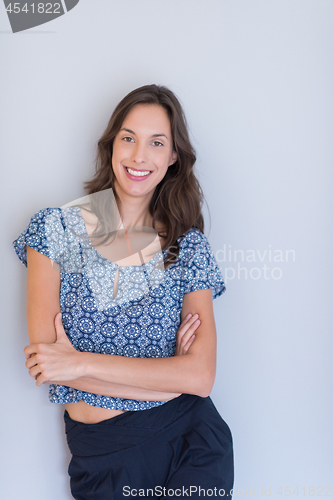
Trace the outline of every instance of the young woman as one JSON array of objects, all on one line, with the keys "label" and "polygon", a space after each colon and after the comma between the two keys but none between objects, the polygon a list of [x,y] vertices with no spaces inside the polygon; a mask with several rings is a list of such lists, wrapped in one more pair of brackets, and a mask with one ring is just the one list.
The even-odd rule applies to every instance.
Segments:
[{"label": "young woman", "polygon": [[216,331],[212,301],[225,291],[223,279],[206,236],[201,208],[203,199],[202,191],[193,171],[196,158],[190,142],[183,110],[175,95],[167,87],[148,85],[132,91],[118,104],[98,145],[95,178],[85,184],[89,196],[74,205],[43,209],[33,216],[27,228],[13,244],[17,255],[27,267],[27,320],[30,345],[25,348],[26,365],[37,386],[48,382],[50,401],[66,405],[64,415],[68,445],[72,454],[69,470],[73,498],[83,500],[105,500],[136,496],[147,497],[229,496],[233,485],[233,449],[230,429],[218,413],[209,396],[214,382],[216,362]]}]

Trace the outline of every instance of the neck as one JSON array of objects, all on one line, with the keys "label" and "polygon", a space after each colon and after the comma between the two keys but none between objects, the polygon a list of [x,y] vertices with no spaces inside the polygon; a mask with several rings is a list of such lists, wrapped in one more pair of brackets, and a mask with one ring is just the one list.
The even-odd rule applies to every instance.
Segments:
[{"label": "neck", "polygon": [[132,226],[141,226],[152,227],[152,217],[149,212],[149,203],[152,195],[148,195],[145,197],[137,197],[129,196],[125,193],[117,192],[117,196],[116,198],[121,218],[122,223],[124,228]]}]

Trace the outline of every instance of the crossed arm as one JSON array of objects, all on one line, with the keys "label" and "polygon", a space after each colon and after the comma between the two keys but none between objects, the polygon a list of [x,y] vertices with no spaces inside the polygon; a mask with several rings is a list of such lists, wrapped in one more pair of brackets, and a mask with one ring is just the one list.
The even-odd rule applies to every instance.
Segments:
[{"label": "crossed arm", "polygon": [[[85,391],[108,396],[148,400],[166,400],[180,393],[196,394],[203,397],[208,396],[214,383],[216,364],[216,330],[214,318],[211,289],[200,290],[186,294],[183,298],[183,305],[181,313],[181,324],[177,334],[177,346],[175,356],[166,358],[133,358],[115,355],[108,355],[76,351],[70,342],[62,326],[60,311],[60,273],[51,266],[49,258],[28,247],[27,248],[28,273],[27,278],[27,321],[30,345],[25,348],[26,364],[30,374],[36,381],[36,385],[47,383],[58,383]],[[200,316],[200,323],[196,322],[196,317],[188,315],[195,312]]]}]

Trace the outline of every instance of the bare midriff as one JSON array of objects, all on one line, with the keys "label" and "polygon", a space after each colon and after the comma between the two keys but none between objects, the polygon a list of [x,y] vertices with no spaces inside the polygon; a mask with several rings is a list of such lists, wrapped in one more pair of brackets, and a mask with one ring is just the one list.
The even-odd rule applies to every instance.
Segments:
[{"label": "bare midriff", "polygon": [[73,420],[84,423],[89,424],[99,423],[99,422],[115,417],[115,416],[125,412],[127,410],[113,410],[89,405],[82,401],[77,402],[79,403],[66,403],[65,407],[69,415]]}]

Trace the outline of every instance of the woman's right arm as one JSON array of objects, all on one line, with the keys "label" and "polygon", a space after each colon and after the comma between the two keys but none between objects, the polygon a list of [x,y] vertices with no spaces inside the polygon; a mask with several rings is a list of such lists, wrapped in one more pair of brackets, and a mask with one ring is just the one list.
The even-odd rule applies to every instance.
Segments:
[{"label": "woman's right arm", "polygon": [[[60,312],[60,272],[53,267],[50,259],[46,256],[27,246],[27,323],[29,339],[30,344],[45,343],[54,343],[56,340],[56,332],[54,320],[56,315]],[[61,385],[65,385],[80,390],[106,396],[140,400],[148,400],[165,401],[173,398],[179,394],[156,391],[114,383],[105,382],[92,378],[86,377],[82,377],[66,382],[60,382]],[[182,337],[178,337],[177,342],[177,355],[184,354],[193,341],[185,332]]]}]

